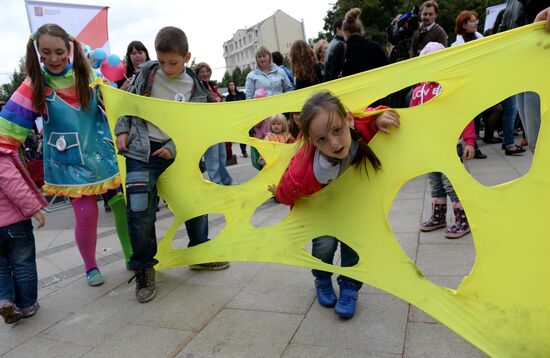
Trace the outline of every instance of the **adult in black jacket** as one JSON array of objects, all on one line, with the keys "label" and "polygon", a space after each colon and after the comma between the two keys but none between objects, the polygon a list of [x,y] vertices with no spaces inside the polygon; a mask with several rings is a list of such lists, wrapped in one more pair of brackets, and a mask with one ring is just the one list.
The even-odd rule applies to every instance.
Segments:
[{"label": "adult in black jacket", "polygon": [[342,28],[343,20],[344,19],[340,18],[334,22],[333,27],[334,38],[331,41],[325,54],[324,75],[324,81],[330,81],[341,77],[342,69],[344,61],[346,49],[345,38],[344,40]]},{"label": "adult in black jacket", "polygon": [[378,44],[364,37],[364,27],[359,17],[362,11],[358,8],[353,8],[347,12],[343,24],[344,37],[346,40],[346,49],[345,60],[342,72],[342,77],[373,69],[386,65],[388,62],[385,52]]},{"label": "adult in black jacket", "polygon": [[[246,96],[244,92],[238,90],[234,81],[230,81],[228,84],[228,94],[225,98],[226,102],[232,101],[246,100]],[[246,144],[242,143],[239,143],[242,155],[245,159],[248,155],[246,149]]]}]

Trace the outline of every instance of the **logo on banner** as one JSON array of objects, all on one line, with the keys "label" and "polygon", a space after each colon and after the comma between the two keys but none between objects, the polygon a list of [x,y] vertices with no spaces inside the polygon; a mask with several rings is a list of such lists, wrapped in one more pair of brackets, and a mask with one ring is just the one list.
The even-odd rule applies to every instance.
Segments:
[{"label": "logo on banner", "polygon": [[43,15],[43,8],[41,7],[33,7],[35,16],[40,17],[44,16]]}]

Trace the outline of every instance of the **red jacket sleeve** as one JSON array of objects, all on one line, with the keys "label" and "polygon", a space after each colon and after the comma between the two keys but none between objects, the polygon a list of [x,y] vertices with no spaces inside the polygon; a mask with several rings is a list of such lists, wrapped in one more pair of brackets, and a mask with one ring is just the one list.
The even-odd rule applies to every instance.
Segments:
[{"label": "red jacket sleeve", "polygon": [[287,205],[293,205],[297,200],[303,196],[309,196],[320,190],[322,186],[316,179],[313,172],[313,162],[314,150],[309,146],[303,145],[292,158],[287,169],[278,185],[276,189],[275,197],[278,202]]},{"label": "red jacket sleeve", "polygon": [[[375,122],[376,116],[367,116],[369,117],[354,118],[354,123],[356,128],[360,131],[364,141],[368,143],[375,136],[378,131]],[[386,106],[378,106],[374,108],[370,107],[366,108],[364,112],[369,112],[378,111],[384,109],[390,109]]]},{"label": "red jacket sleeve", "polygon": [[476,136],[474,122],[472,119],[463,131],[461,136],[467,145],[475,145]]}]

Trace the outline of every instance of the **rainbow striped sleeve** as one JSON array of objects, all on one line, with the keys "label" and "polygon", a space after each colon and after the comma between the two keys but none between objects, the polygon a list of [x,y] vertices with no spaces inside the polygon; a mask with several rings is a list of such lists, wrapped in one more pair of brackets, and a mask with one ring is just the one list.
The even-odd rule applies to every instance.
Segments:
[{"label": "rainbow striped sleeve", "polygon": [[35,111],[32,105],[32,89],[30,79],[26,78],[4,106],[0,112],[0,144],[6,144],[17,147],[24,142],[33,127],[35,119],[42,114]]}]

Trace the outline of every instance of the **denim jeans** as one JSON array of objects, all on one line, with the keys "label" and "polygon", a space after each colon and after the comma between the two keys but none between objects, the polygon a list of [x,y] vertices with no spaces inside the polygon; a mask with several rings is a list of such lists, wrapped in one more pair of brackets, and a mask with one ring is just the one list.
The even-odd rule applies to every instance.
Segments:
[{"label": "denim jeans", "polygon": [[38,281],[37,276],[35,246],[32,223],[30,219],[0,228],[0,300],[9,300],[15,303],[18,308],[27,308],[33,305],[37,300]]},{"label": "denim jeans", "polygon": [[[128,269],[135,270],[151,267],[159,262],[154,258],[157,252],[157,243],[155,225],[158,202],[157,182],[162,173],[175,161],[154,156],[150,156],[148,164],[131,158],[126,158],[126,168],[127,172],[126,183],[128,228],[133,252],[128,263]],[[185,222],[189,238],[189,247],[208,241],[208,220],[206,214],[189,220]],[[160,148],[160,143],[151,142],[151,153]]]},{"label": "denim jeans", "polygon": [[505,147],[510,147],[514,145],[514,133],[516,120],[518,111],[516,101],[516,97],[515,95],[506,99],[502,102],[502,106],[503,110],[502,119],[503,132],[504,136],[503,141]]},{"label": "denim jeans", "polygon": [[520,117],[522,121],[529,147],[529,148],[534,153],[541,123],[540,102],[540,98],[538,94],[533,92],[526,92],[516,95],[517,105]]},{"label": "denim jeans", "polygon": [[205,164],[209,178],[213,182],[217,184],[224,185],[231,185],[233,181],[229,173],[226,168],[226,162],[227,156],[226,154],[225,143],[218,143],[208,148],[204,154],[204,158]]},{"label": "denim jeans", "polygon": [[[344,243],[337,240],[335,237],[329,236],[322,236],[312,240],[312,256],[319,259],[325,263],[329,264],[333,264],[334,255],[337,249],[338,243],[340,242],[341,248],[341,267],[351,267],[358,263],[359,257],[353,249]],[[312,270],[313,276],[318,279],[329,278],[333,275],[331,272],[316,270]],[[353,283],[357,290],[361,289],[362,283],[346,276],[340,276],[339,279]]]},{"label": "denim jeans", "polygon": [[432,172],[428,174],[428,177],[431,189],[431,198],[446,198],[448,194],[450,198],[453,203],[459,202],[458,197],[452,185],[446,175],[440,172]]}]

